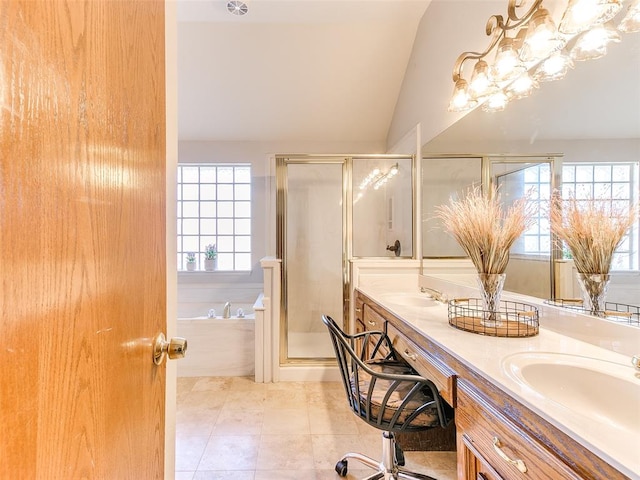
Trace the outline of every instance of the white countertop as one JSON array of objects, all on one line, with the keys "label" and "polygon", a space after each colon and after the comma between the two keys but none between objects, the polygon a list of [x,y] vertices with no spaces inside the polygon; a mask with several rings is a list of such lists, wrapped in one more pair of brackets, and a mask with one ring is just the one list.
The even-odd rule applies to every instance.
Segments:
[{"label": "white countertop", "polygon": [[[630,363],[630,357],[571,337],[543,327],[542,318],[539,335],[523,338],[511,338],[484,336],[456,329],[447,323],[447,306],[443,304],[429,307],[407,307],[384,299],[391,292],[400,292],[397,286],[375,282],[357,287],[365,294],[374,299],[384,307],[413,326],[452,355],[492,383],[509,394],[630,478],[640,480],[640,432],[627,427],[596,420],[541,395],[509,374],[504,362],[509,356],[521,352],[548,352],[592,358],[610,362],[611,367],[624,375],[626,380],[637,383],[640,389],[640,377]],[[619,409],[615,391],[611,391],[610,402],[606,408]],[[585,388],[599,389],[603,386],[593,385]],[[640,415],[640,405],[632,415]],[[575,402],[582,401],[576,396]],[[419,292],[416,285],[414,292]]]}]

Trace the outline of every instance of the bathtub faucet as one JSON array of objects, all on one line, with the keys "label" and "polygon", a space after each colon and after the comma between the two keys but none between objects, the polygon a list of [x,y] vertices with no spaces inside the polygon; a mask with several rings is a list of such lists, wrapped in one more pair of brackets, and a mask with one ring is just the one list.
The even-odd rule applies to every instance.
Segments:
[{"label": "bathtub faucet", "polygon": [[231,304],[230,302],[226,302],[224,306],[223,313],[223,318],[226,319],[230,318],[231,314]]}]

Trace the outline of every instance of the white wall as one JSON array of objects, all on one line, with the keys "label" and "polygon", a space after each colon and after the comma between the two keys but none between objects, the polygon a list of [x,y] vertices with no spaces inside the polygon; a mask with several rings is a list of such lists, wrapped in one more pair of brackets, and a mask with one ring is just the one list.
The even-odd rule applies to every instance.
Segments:
[{"label": "white wall", "polygon": [[449,100],[454,87],[451,74],[456,59],[461,52],[470,50],[481,51],[487,46],[487,37],[484,31],[486,20],[492,15],[498,13],[506,13],[506,2],[458,0],[434,0],[428,7],[419,24],[412,51],[387,137],[387,147],[394,146],[419,123],[422,142],[427,142],[465,115],[464,113],[451,113],[447,111]]}]

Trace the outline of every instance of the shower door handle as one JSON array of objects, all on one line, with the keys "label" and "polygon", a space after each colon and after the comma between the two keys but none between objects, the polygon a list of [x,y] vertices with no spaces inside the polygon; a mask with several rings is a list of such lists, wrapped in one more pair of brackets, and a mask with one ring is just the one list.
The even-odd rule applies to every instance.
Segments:
[{"label": "shower door handle", "polygon": [[186,355],[187,347],[187,341],[185,338],[177,337],[172,337],[168,342],[163,332],[159,333],[155,338],[153,344],[153,360],[156,365],[161,365],[166,357],[170,359],[178,359],[182,358]]},{"label": "shower door handle", "polygon": [[401,253],[401,244],[399,240],[396,240],[393,245],[387,245],[386,250],[394,252],[396,257],[399,257]]}]

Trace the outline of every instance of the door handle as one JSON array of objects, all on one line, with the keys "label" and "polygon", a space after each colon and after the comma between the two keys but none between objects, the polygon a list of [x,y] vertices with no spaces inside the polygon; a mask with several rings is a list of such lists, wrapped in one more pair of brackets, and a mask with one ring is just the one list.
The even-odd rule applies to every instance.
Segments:
[{"label": "door handle", "polygon": [[180,337],[173,337],[168,341],[163,333],[159,333],[155,338],[153,344],[153,360],[156,365],[161,365],[166,357],[170,359],[179,359],[185,356],[187,348],[187,340]]}]

